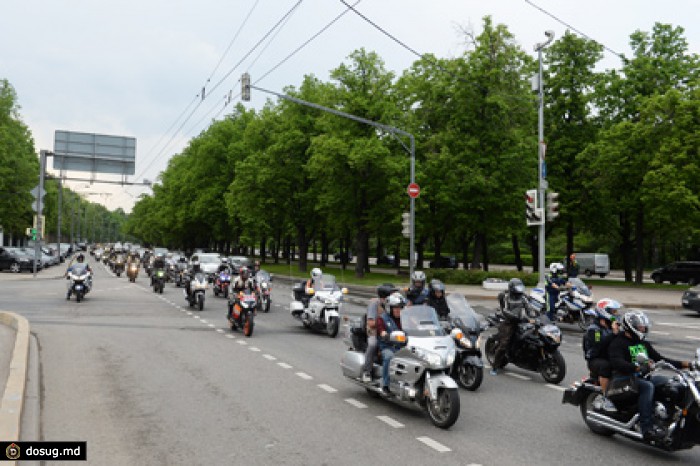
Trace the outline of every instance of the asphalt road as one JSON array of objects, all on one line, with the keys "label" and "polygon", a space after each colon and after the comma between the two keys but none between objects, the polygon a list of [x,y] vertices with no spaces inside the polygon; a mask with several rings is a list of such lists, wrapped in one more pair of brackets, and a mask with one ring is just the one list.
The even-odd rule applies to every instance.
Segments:
[{"label": "asphalt road", "polygon": [[[423,412],[408,410],[370,396],[361,388],[343,378],[338,364],[345,347],[340,335],[335,339],[305,329],[289,315],[290,287],[274,282],[272,312],[258,315],[252,339],[228,330],[225,320],[225,300],[208,293],[203,312],[188,309],[182,290],[168,284],[163,295],[154,295],[143,276],[134,284],[110,275],[101,264],[96,266],[95,286],[84,302],[65,301],[65,280],[1,281],[0,308],[26,315],[39,342],[42,377],[41,431],[44,440],[86,440],[90,464],[287,464],[291,465],[366,464],[389,460],[395,464],[521,465],[526,464],[700,464],[700,449],[668,454],[619,437],[601,438],[588,431],[575,407],[561,404],[561,389],[586,374],[580,348],[581,333],[566,325],[562,351],[567,362],[567,376],[560,386],[547,385],[538,374],[512,368],[496,377],[487,374],[478,392],[460,391],[462,410],[457,423],[448,431],[435,428]],[[654,323],[651,337],[663,355],[689,359],[700,344],[700,318],[694,313],[657,309],[648,311]],[[360,315],[363,307],[346,303],[345,314]],[[479,312],[488,312],[494,301],[472,303]]]}]

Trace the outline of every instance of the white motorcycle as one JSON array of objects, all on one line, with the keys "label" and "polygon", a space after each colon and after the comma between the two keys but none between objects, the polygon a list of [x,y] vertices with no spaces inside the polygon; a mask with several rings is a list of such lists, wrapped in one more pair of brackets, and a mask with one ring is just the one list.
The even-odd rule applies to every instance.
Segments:
[{"label": "white motorcycle", "polygon": [[200,311],[203,310],[206,291],[208,287],[208,282],[206,274],[199,272],[190,278],[190,295],[187,294],[187,290],[182,290],[190,307],[197,306]]},{"label": "white motorcycle", "polygon": [[340,322],[339,312],[342,305],[343,295],[348,293],[347,288],[341,288],[337,285],[335,276],[330,274],[323,274],[321,278],[314,283],[315,288],[305,288],[305,283],[297,284],[293,289],[294,300],[290,304],[290,312],[294,318],[301,320],[304,327],[325,330],[332,339],[338,334]]},{"label": "white motorcycle", "polygon": [[68,274],[66,278],[69,280],[68,287],[67,299],[70,299],[71,294],[74,294],[77,302],[80,302],[89,291],[90,291],[92,283],[91,278],[91,274],[83,264],[74,264],[72,269]]},{"label": "white motorcycle", "polygon": [[[564,288],[560,291],[559,298],[555,306],[557,320],[561,322],[572,323],[577,323],[582,330],[586,330],[591,321],[586,311],[594,306],[592,293],[589,287],[579,278],[570,278],[571,287]],[[541,313],[547,313],[546,300],[546,291],[542,288],[533,288],[530,293],[529,299],[531,304]]]}]

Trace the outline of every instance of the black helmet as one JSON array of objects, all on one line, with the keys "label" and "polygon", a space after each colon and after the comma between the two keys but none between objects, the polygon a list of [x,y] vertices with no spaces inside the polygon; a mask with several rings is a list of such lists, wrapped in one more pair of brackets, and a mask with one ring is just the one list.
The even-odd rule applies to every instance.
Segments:
[{"label": "black helmet", "polygon": [[393,284],[389,283],[385,283],[383,284],[378,286],[377,289],[377,294],[379,298],[386,298],[392,294],[393,293],[397,291],[397,289]]},{"label": "black helmet", "polygon": [[78,254],[78,256],[76,258],[78,262],[82,262],[84,259],[84,255],[82,254]]},{"label": "black helmet", "polygon": [[523,283],[521,279],[517,278],[513,278],[509,281],[508,288],[509,300],[520,300],[525,292],[525,288]]},{"label": "black helmet", "polygon": [[635,341],[643,341],[648,333],[651,325],[650,321],[644,312],[638,311],[631,311],[624,314],[622,320],[622,329],[630,334]]}]

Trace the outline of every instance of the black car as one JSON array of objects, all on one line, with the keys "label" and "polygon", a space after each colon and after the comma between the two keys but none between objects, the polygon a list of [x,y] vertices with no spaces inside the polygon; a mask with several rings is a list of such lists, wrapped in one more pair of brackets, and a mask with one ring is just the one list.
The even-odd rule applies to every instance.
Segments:
[{"label": "black car", "polygon": [[34,263],[34,259],[26,255],[19,252],[0,247],[0,270],[9,270],[12,272],[18,273],[24,270],[29,271],[33,271]]},{"label": "black car", "polygon": [[382,255],[384,256],[380,256],[377,260],[377,265],[385,264],[387,265],[394,266],[392,267],[398,266],[398,262],[397,258],[393,255]]},{"label": "black car", "polygon": [[694,287],[687,290],[683,293],[681,301],[683,308],[692,310],[700,313],[700,287]]},{"label": "black car", "polygon": [[431,260],[429,264],[430,268],[448,268],[457,269],[458,265],[456,258],[453,256],[447,257],[443,256],[438,259]]},{"label": "black car", "polygon": [[[346,251],[345,254],[345,262],[348,263],[352,261],[353,257],[352,252],[350,251]],[[343,256],[339,251],[338,253],[334,254],[334,258],[336,261],[340,261]]]},{"label": "black car", "polygon": [[652,271],[651,278],[655,283],[662,283],[667,281],[673,284],[680,282],[688,283],[689,285],[693,286],[700,283],[700,261],[677,261],[669,264],[661,268]]}]

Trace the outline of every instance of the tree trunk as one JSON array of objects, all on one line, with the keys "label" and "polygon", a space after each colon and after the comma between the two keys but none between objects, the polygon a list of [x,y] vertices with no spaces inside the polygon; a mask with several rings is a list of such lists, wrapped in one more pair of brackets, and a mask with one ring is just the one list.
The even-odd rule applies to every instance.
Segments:
[{"label": "tree trunk", "polygon": [[266,248],[267,238],[264,234],[260,242],[260,257],[261,263],[265,263],[266,259],[266,255],[267,253]]},{"label": "tree trunk", "polygon": [[365,264],[367,260],[368,253],[367,249],[369,237],[369,233],[365,229],[365,225],[359,225],[355,242],[355,254],[356,258],[355,275],[358,278],[363,278],[365,273]]},{"label": "tree trunk", "polygon": [[460,237],[460,243],[462,255],[462,261],[463,267],[466,271],[469,267],[468,260],[468,253],[471,241],[471,237],[464,233]]},{"label": "tree trunk", "polygon": [[483,253],[483,270],[488,272],[489,268],[489,263],[488,246],[487,237],[485,233],[482,233],[483,237],[482,243]]},{"label": "tree trunk", "polygon": [[298,270],[301,272],[307,272],[308,252],[308,242],[306,228],[305,224],[301,223],[300,225],[297,225],[297,242],[299,249],[299,259]]},{"label": "tree trunk", "polygon": [[530,244],[530,247],[532,258],[533,273],[539,273],[539,241],[538,234],[530,233],[528,236]]},{"label": "tree trunk", "polygon": [[442,239],[439,233],[440,232],[435,231],[433,235],[434,247],[434,256],[433,260],[434,260],[436,264],[440,264],[441,254]]},{"label": "tree trunk", "polygon": [[320,263],[321,267],[325,267],[328,261],[328,240],[327,235],[325,231],[324,230],[321,234],[321,261]]},{"label": "tree trunk", "polygon": [[635,282],[639,284],[643,283],[644,265],[644,213],[641,205],[639,205],[636,217],[636,224],[635,228],[636,232],[636,267]]},{"label": "tree trunk", "polygon": [[620,247],[620,251],[622,256],[624,273],[626,282],[632,282],[632,263],[631,258],[632,242],[630,237],[631,233],[631,229],[629,221],[627,217],[623,212],[620,216],[621,233],[622,241]]},{"label": "tree trunk", "polygon": [[481,267],[483,248],[482,243],[484,239],[482,232],[477,232],[475,239],[474,247],[474,251],[470,268],[473,269],[481,269]]},{"label": "tree trunk", "polygon": [[571,255],[575,252],[574,247],[574,222],[573,218],[569,218],[567,225],[567,234],[566,257],[566,270],[569,270],[571,259],[570,260]]},{"label": "tree trunk", "polygon": [[[369,250],[370,252],[369,244],[370,236],[368,231],[367,234],[365,238],[365,247],[364,245],[365,256],[363,259],[363,264],[365,273],[369,273],[371,272],[369,264]],[[359,257],[358,260],[359,262]]]},{"label": "tree trunk", "polygon": [[[424,248],[427,238],[425,237],[421,237],[416,245],[417,259],[415,266],[415,270],[424,269]],[[413,260],[410,257],[409,260]]]},{"label": "tree trunk", "polygon": [[401,246],[401,240],[397,240],[395,244],[394,249],[395,266],[397,270],[397,272],[400,271],[401,258],[400,254]]},{"label": "tree trunk", "polygon": [[515,262],[516,267],[518,271],[523,272],[523,266],[521,256],[520,248],[517,235],[513,233],[512,238],[512,244]]},{"label": "tree trunk", "polygon": [[383,255],[383,251],[381,237],[377,236],[376,248],[375,250],[376,264],[378,265],[380,257]]}]

